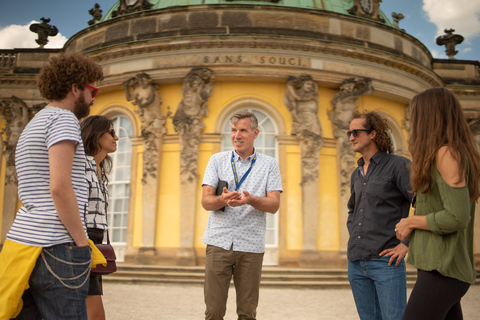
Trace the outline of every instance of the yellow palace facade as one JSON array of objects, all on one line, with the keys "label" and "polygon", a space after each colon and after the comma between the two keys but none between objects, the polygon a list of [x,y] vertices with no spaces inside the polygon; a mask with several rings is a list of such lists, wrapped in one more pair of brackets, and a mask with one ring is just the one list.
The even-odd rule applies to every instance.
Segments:
[{"label": "yellow palace facade", "polygon": [[[131,263],[169,265],[204,265],[205,247],[201,240],[209,214],[201,207],[203,173],[211,154],[232,149],[229,131],[229,117],[238,110],[252,110],[259,119],[261,133],[254,143],[257,151],[275,157],[279,163],[284,190],[279,211],[274,215],[268,214],[265,264],[292,267],[342,267],[346,265],[346,244],[348,240],[346,225],[350,175],[357,163],[346,135],[349,119],[355,110],[377,110],[388,119],[396,153],[409,157],[407,140],[409,135],[408,105],[412,97],[427,88],[444,86],[452,90],[461,101],[479,143],[480,85],[479,62],[450,59],[434,59],[423,44],[391,22],[380,9],[381,1],[287,0],[253,1],[217,0],[138,0],[118,2],[103,15],[97,15],[90,26],[71,37],[62,49],[26,49],[0,50],[0,98],[2,110],[1,126],[3,130],[0,205],[3,209],[0,219],[2,244],[19,206],[12,154],[19,134],[28,120],[46,103],[35,87],[35,77],[46,58],[61,52],[80,52],[90,56],[103,67],[105,79],[97,85],[100,89],[90,113],[114,118],[114,127],[120,138],[117,152],[112,155],[114,166],[109,178],[109,214],[110,236],[120,260]],[[477,222],[476,259],[480,258],[480,228]]]}]

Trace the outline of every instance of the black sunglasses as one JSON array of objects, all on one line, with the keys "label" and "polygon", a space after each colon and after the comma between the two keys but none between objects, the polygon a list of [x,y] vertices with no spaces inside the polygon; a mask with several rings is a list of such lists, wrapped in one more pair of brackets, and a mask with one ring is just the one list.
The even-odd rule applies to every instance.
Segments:
[{"label": "black sunglasses", "polygon": [[114,129],[113,129],[111,129],[107,131],[114,139],[116,135],[116,133]]},{"label": "black sunglasses", "polygon": [[369,132],[369,130],[365,129],[355,129],[351,131],[349,131],[347,132],[347,136],[350,140],[350,137],[352,134],[355,139],[357,137],[359,132]]}]

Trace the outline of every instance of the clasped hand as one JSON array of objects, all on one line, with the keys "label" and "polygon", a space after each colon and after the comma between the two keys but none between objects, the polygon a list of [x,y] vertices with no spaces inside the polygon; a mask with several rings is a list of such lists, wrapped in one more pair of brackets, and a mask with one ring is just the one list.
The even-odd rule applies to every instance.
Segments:
[{"label": "clasped hand", "polygon": [[233,207],[241,206],[247,204],[249,204],[250,199],[252,198],[251,194],[247,191],[243,189],[242,193],[236,191],[232,192],[229,192],[227,188],[224,187],[223,190],[222,197],[225,202],[228,206]]}]

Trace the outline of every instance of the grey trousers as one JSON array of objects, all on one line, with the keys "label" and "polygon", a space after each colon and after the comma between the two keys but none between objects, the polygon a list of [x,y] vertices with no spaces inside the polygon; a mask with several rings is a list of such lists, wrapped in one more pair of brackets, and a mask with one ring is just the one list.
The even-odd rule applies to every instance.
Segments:
[{"label": "grey trousers", "polygon": [[213,246],[208,245],[206,251],[205,278],[204,292],[206,308],[205,315],[205,320],[223,320],[226,312],[226,304],[230,282],[233,277],[236,293],[237,311],[238,319],[247,320],[255,320],[259,297],[259,290],[264,253],[253,253],[228,250]]}]

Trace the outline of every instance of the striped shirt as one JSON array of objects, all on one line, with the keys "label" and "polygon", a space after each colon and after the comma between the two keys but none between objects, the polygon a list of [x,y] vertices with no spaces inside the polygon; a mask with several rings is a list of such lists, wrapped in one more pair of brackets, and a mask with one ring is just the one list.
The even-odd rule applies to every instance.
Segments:
[{"label": "striped shirt", "polygon": [[106,187],[106,178],[104,172],[102,172],[102,182],[100,182],[97,171],[96,162],[92,156],[86,156],[87,160],[86,171],[86,175],[89,193],[88,200],[87,227],[88,228],[95,228],[104,230],[107,228],[106,211],[106,205],[108,202],[108,191]]},{"label": "striped shirt", "polygon": [[85,226],[84,216],[86,211],[87,195],[87,185],[85,173],[86,159],[78,120],[71,111],[55,107],[47,107],[39,112],[27,125],[20,136],[16,150],[15,158],[18,181],[18,195],[23,205],[17,213],[15,220],[7,236],[9,240],[28,245],[46,247],[74,241],[59,218],[54,206],[50,191],[49,148],[59,142],[68,140],[76,142],[76,150],[74,155],[71,178],[73,187],[77,200],[82,222]]},{"label": "striped shirt", "polygon": [[[266,213],[254,208],[250,204],[236,207],[225,206],[225,211],[210,211],[206,229],[202,239],[203,243],[229,250],[233,244],[233,251],[260,253],[265,252]],[[240,186],[238,192],[246,190],[253,196],[260,197],[266,197],[268,191],[282,191],[281,177],[277,161],[273,158],[259,153],[255,153],[244,160],[235,152],[234,160],[239,182],[251,166],[251,172]],[[226,181],[230,192],[235,191],[235,178],[233,173],[231,161],[232,151],[214,154],[209,161],[205,173],[202,185],[207,185],[217,188],[219,180]],[[252,160],[256,154],[256,160],[252,167]]]}]

